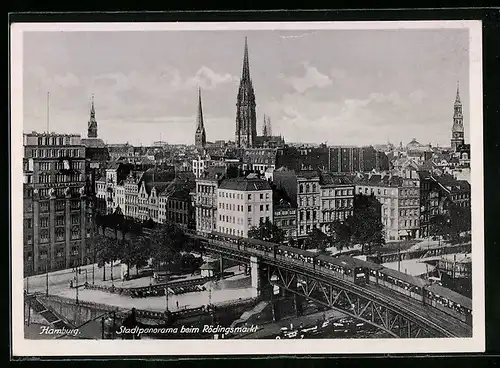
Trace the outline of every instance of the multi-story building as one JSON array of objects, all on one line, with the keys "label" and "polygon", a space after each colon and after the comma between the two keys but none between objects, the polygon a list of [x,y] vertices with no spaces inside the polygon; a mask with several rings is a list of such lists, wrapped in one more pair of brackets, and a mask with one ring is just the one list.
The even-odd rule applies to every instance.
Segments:
[{"label": "multi-story building", "polygon": [[297,180],[296,184],[297,188],[297,212],[298,216],[297,223],[297,234],[300,245],[303,241],[314,228],[320,228],[321,222],[321,205],[320,176],[318,171],[302,171],[297,173]]},{"label": "multi-story building", "polygon": [[419,171],[420,187],[420,232],[422,236],[428,236],[430,232],[430,225],[432,217],[438,215],[447,215],[450,205],[456,205],[462,207],[470,207],[471,188],[470,183],[464,180],[457,180],[452,175],[440,173],[438,169],[433,172],[425,171]]},{"label": "multi-story building", "polygon": [[89,262],[87,254],[91,252],[85,238],[90,237],[90,215],[87,211],[85,184],[85,148],[81,143],[81,137],[77,135],[70,135],[32,132],[23,136],[24,152],[23,164],[24,182],[23,189],[24,209],[23,213],[24,221],[24,274],[29,275],[52,270],[62,269]]},{"label": "multi-story building", "polygon": [[385,237],[386,241],[414,238],[418,236],[420,227],[419,220],[419,201],[420,183],[419,178],[413,174],[406,177],[397,176],[385,173],[375,174],[370,174],[358,177],[355,181],[357,194],[374,195],[382,205],[381,210],[382,211],[381,218],[385,233]]},{"label": "multi-story building", "polygon": [[283,230],[285,237],[285,243],[290,239],[295,239],[297,236],[297,208],[292,207],[291,203],[285,200],[280,200],[278,203],[273,205],[273,218],[274,224],[278,227]]},{"label": "multi-story building", "polygon": [[221,181],[225,176],[225,170],[222,168],[213,168],[207,171],[203,176],[196,179],[196,190],[194,194],[194,201],[196,225],[196,231],[203,233],[209,233],[217,230],[217,190]]},{"label": "multi-story building", "polygon": [[288,145],[277,149],[276,158],[276,168],[283,167],[297,172],[303,170],[328,170],[328,147],[323,144],[316,147],[312,147],[304,145],[296,147]]},{"label": "multi-story building", "polygon": [[332,234],[331,224],[335,221],[343,221],[353,214],[354,197],[355,185],[354,185],[351,177],[343,175],[334,175],[327,173],[321,173],[320,188],[321,186],[320,200],[321,198],[320,228],[322,232],[328,235]]},{"label": "multi-story building", "polygon": [[123,183],[125,199],[125,205],[124,216],[142,221],[151,219],[157,222],[161,222],[162,214],[160,206],[161,202],[159,196],[174,179],[174,172],[170,170],[160,170],[150,169],[143,172],[136,172],[132,171]]},{"label": "multi-story building", "polygon": [[191,194],[195,187],[195,181],[188,178],[181,178],[177,177],[159,194],[160,214],[159,221],[163,223],[167,221],[175,223],[184,228],[195,229],[195,212],[193,206]]},{"label": "multi-story building", "polygon": [[[96,195],[97,203],[98,205],[96,209],[99,213],[106,214],[113,213],[117,208],[119,204],[116,195],[116,193],[118,186],[123,186],[123,182],[132,170],[133,165],[124,163],[115,162],[111,162],[106,165],[106,169],[101,167],[100,171],[104,173],[104,175],[95,181]],[[123,212],[123,207],[121,209]]]},{"label": "multi-story building", "polygon": [[328,163],[327,168],[329,172],[337,173],[368,172],[374,170],[378,171],[389,170],[389,160],[385,152],[379,151],[371,146],[364,147],[346,146],[332,146],[328,148]]},{"label": "multi-story building", "polygon": [[251,148],[249,149],[245,149],[243,155],[243,166],[245,169],[264,174],[267,169],[276,169],[276,155],[277,149],[271,148]]},{"label": "multi-story building", "polygon": [[224,179],[220,184],[217,190],[217,231],[225,233],[244,237],[248,237],[248,232],[251,228],[256,227],[267,220],[273,222],[273,199],[271,186],[266,180],[260,179],[256,174],[251,174],[245,177]]}]

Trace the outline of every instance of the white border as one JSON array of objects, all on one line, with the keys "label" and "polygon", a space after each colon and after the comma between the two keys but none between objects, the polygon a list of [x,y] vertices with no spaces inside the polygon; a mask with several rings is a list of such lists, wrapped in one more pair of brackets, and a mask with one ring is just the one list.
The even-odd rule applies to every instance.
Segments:
[{"label": "white border", "polygon": [[[482,352],[485,348],[484,280],[483,155],[482,120],[482,26],[480,21],[419,21],[403,22],[390,21],[386,22],[338,22],[228,23],[44,23],[12,24],[11,29],[11,148],[12,229],[12,351],[14,356],[88,356],[109,355],[132,356],[167,355],[186,356],[209,355],[330,354],[375,353],[427,353]],[[42,31],[132,31],[171,30],[180,31],[221,30],[314,30],[335,29],[340,30],[403,29],[469,29],[470,45],[470,101],[466,103],[470,111],[470,137],[472,153],[472,190],[473,294],[473,337],[452,339],[316,339],[314,343],[298,340],[173,340],[144,340],[140,341],[106,340],[87,341],[67,340],[25,340],[23,325],[23,287],[22,200],[22,167],[23,147],[22,143],[23,123],[23,32]]]}]

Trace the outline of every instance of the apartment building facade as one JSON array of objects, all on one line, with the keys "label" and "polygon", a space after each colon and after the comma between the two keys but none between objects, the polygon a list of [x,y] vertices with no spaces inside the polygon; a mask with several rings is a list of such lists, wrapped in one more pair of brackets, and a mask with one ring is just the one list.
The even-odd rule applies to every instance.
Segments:
[{"label": "apartment building facade", "polygon": [[24,154],[23,161],[23,234],[24,274],[28,275],[68,268],[78,264],[89,263],[87,255],[91,253],[90,242],[85,241],[90,237],[91,216],[86,196],[85,151],[80,135],[70,135],[50,133],[39,133],[33,132],[23,135]]},{"label": "apartment building facade", "polygon": [[256,174],[251,174],[245,177],[225,179],[221,182],[217,190],[217,230],[220,232],[243,237],[248,237],[248,231],[254,227],[258,227],[263,222],[267,220],[273,222],[273,205],[272,190],[270,184],[265,180],[258,178]]}]

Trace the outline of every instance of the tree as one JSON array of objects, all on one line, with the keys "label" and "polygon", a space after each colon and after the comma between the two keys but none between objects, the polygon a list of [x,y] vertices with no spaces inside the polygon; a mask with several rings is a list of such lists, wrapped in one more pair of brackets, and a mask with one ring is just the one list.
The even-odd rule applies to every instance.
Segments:
[{"label": "tree", "polygon": [[373,245],[380,245],[384,244],[383,225],[381,219],[381,204],[372,193],[369,197],[362,194],[356,194],[354,197],[354,205],[353,216],[350,216],[346,221],[351,230],[352,238],[354,242],[361,244],[363,254],[368,246],[368,252],[370,252]]},{"label": "tree", "polygon": [[269,220],[263,222],[257,227],[252,227],[248,232],[248,237],[250,238],[257,239],[274,243],[282,243],[285,239],[285,232]]},{"label": "tree", "polygon": [[443,237],[448,235],[449,233],[448,220],[449,220],[448,216],[446,216],[442,214],[437,214],[430,217],[429,222],[429,235],[433,236],[434,237]]},{"label": "tree", "polygon": [[471,207],[464,207],[454,204],[449,207],[449,226],[451,234],[452,239],[458,240],[463,232],[469,232],[471,229]]},{"label": "tree", "polygon": [[[106,263],[112,262],[118,259],[119,251],[118,240],[110,238],[104,235],[99,235],[95,237],[95,253],[97,262],[99,267],[103,266],[103,281],[106,281],[105,267]],[[111,277],[113,277],[112,268],[111,269]]]},{"label": "tree", "polygon": [[317,249],[321,252],[324,252],[328,246],[329,245],[329,241],[328,236],[319,229],[318,228],[314,228],[308,235],[306,239],[307,248],[313,248]]},{"label": "tree", "polygon": [[352,234],[351,228],[347,222],[343,222],[336,220],[329,226],[333,234],[332,237],[332,242],[336,249],[340,252],[345,248],[349,248]]},{"label": "tree", "polygon": [[184,250],[188,241],[188,237],[184,233],[175,223],[169,222],[164,224],[151,231],[150,237],[152,257],[156,267],[158,268],[163,265],[167,266],[168,264],[177,262],[180,258],[180,252]]}]

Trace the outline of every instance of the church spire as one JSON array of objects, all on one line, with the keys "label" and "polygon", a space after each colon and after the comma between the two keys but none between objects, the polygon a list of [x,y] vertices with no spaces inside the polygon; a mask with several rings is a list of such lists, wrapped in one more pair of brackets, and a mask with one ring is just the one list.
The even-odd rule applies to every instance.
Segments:
[{"label": "church spire", "polygon": [[201,90],[199,86],[198,91],[198,99],[197,122],[197,126],[195,136],[195,146],[199,148],[204,148],[206,144],[206,134],[204,124],[202,106],[201,94]]},{"label": "church spire", "polygon": [[204,130],[203,112],[202,109],[201,90],[200,86],[198,89],[198,102],[197,121],[197,130]]},{"label": "church spire", "polygon": [[257,135],[256,120],[256,107],[254,90],[250,76],[249,57],[247,39],[245,36],[245,42],[243,62],[242,75],[240,82],[237,98],[236,125],[235,139],[237,147],[242,148],[249,148],[254,147]]},{"label": "church spire", "polygon": [[457,81],[457,85],[456,98],[455,103],[461,103],[459,89],[459,81]]},{"label": "church spire", "polygon": [[92,92],[91,108],[90,117],[94,119],[95,119],[95,114],[94,99],[94,95]]},{"label": "church spire", "polygon": [[95,118],[95,117],[94,94],[92,93],[90,116],[90,118],[88,124],[88,130],[87,134],[88,138],[97,138],[97,122]]},{"label": "church spire", "polygon": [[244,55],[242,73],[242,82],[243,80],[247,81],[250,81],[250,76],[249,61],[248,50],[247,37],[245,37]]}]

